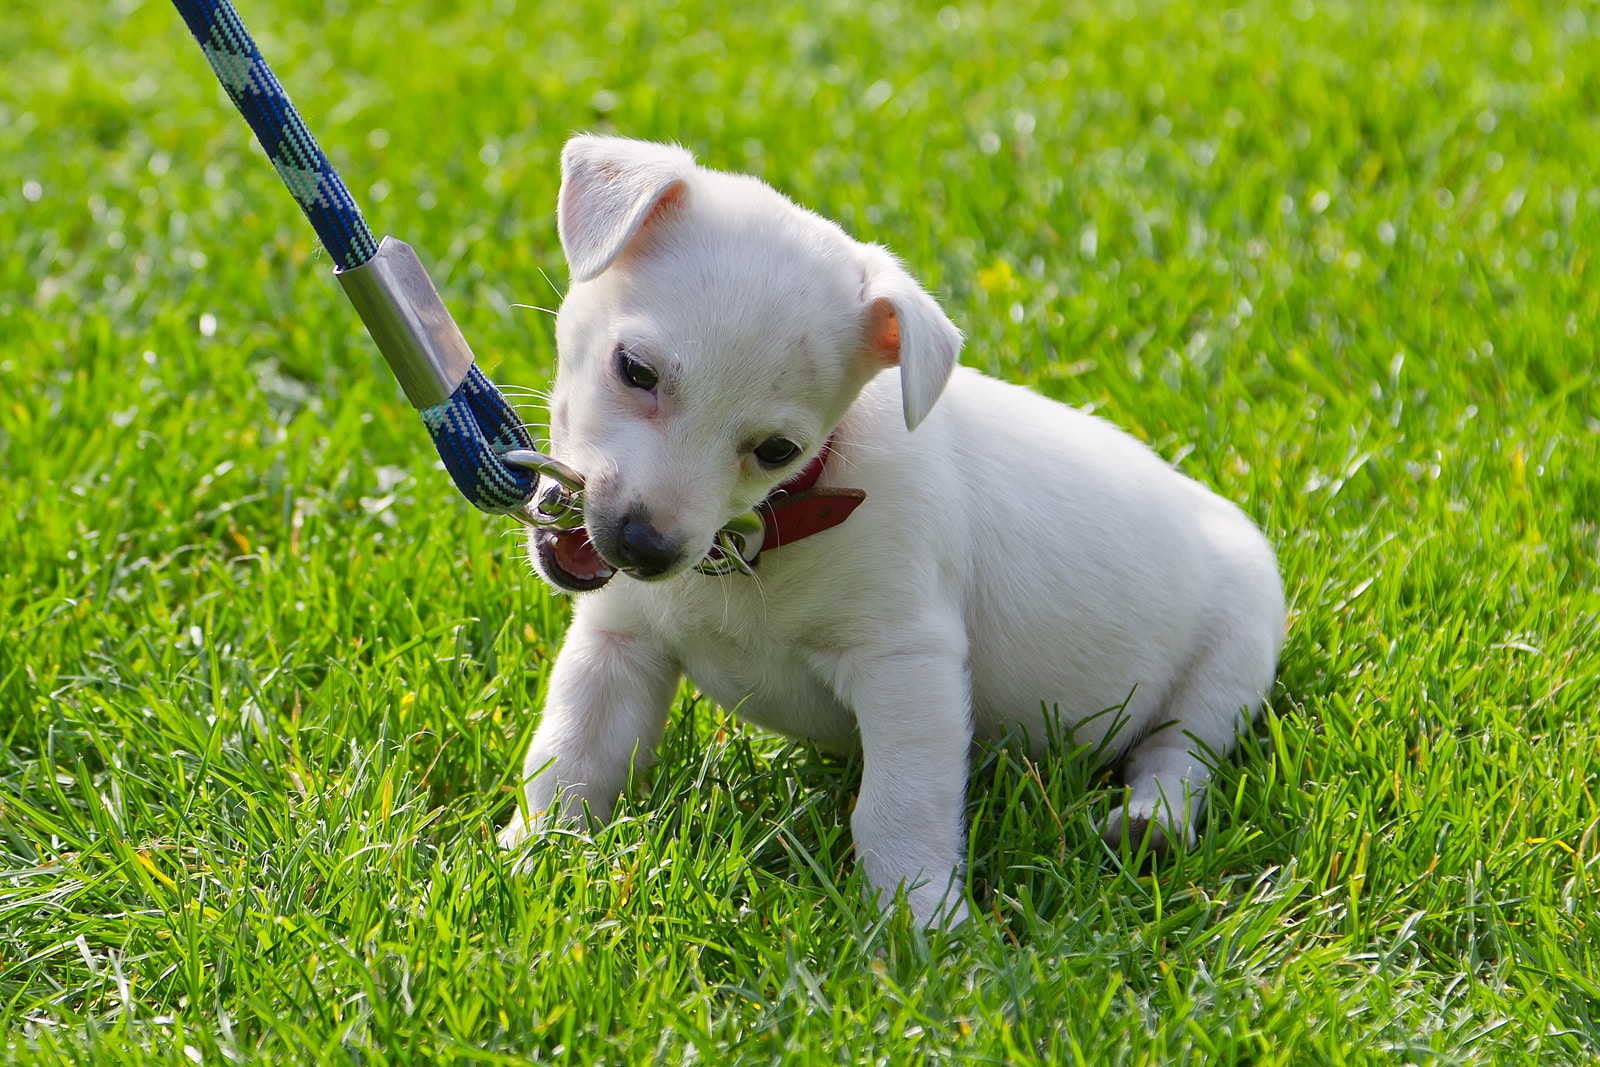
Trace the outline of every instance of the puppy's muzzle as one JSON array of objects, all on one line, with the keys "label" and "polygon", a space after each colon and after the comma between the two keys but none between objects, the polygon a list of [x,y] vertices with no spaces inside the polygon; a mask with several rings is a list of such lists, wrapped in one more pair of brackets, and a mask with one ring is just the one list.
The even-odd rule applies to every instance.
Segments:
[{"label": "puppy's muzzle", "polygon": [[680,564],[686,549],[681,541],[667,536],[652,523],[647,512],[637,505],[629,509],[615,526],[604,526],[598,530],[586,528],[582,498],[585,478],[564,463],[531,450],[512,450],[503,457],[508,464],[538,471],[542,482],[522,520],[536,529],[534,544],[543,573],[556,584],[572,591],[588,591],[606,584],[618,569],[645,581],[665,576]]},{"label": "puppy's muzzle", "polygon": [[[641,509],[631,509],[608,540],[610,551],[602,558],[584,524],[582,495],[585,483],[583,476],[562,462],[532,450],[510,450],[501,457],[507,464],[538,472],[544,480],[527,511],[514,516],[535,529],[533,541],[540,570],[551,583],[574,593],[603,587],[617,572],[608,559],[635,577],[647,580],[667,574],[680,561],[685,547],[655,529]],[[713,544],[696,569],[705,574],[751,573],[751,565],[763,547],[763,520],[754,510],[735,517],[717,533]]]}]

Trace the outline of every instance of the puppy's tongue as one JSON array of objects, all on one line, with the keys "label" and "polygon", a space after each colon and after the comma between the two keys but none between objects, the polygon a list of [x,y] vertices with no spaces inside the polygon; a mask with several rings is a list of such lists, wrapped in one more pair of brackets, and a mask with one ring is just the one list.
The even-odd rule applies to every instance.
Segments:
[{"label": "puppy's tongue", "polygon": [[575,578],[586,581],[612,577],[613,570],[596,552],[585,529],[581,527],[573,530],[556,532],[552,538],[555,560],[562,569]]}]

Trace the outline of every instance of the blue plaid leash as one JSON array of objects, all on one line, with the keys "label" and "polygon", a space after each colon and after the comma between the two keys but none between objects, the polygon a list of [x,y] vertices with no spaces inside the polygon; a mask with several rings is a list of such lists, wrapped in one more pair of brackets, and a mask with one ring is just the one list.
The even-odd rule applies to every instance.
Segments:
[{"label": "blue plaid leash", "polygon": [[509,403],[481,371],[414,253],[406,244],[387,237],[377,242],[348,191],[262,57],[229,0],[173,0],[224,88],[246,120],[338,267],[337,276],[421,417],[455,485],[472,504],[487,512],[521,514],[538,487],[539,472],[524,455],[518,465],[509,465],[504,454],[513,450],[531,452],[534,443]]}]

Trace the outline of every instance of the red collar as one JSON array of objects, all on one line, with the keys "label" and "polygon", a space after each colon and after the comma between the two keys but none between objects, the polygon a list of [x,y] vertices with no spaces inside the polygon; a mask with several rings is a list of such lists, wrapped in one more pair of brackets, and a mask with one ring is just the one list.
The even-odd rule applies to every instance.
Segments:
[{"label": "red collar", "polygon": [[856,489],[817,490],[815,486],[832,452],[831,436],[818,454],[796,475],[776,488],[757,508],[764,525],[763,551],[800,540],[843,523],[867,495],[864,491]]}]

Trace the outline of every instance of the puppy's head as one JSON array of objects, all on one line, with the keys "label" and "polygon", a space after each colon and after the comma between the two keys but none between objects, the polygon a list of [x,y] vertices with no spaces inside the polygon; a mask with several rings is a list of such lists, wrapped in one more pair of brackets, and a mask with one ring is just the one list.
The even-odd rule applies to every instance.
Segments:
[{"label": "puppy's head", "polygon": [[550,583],[573,592],[598,587],[616,570],[645,581],[678,577],[705,556],[720,528],[805,467],[869,379],[885,368],[899,367],[906,425],[913,428],[936,402],[955,364],[962,337],[941,310],[887,251],[851,240],[839,227],[797,206],[754,178],[708,171],[680,148],[614,138],[579,136],[565,146],[558,221],[572,283],[557,320],[559,366],[550,409],[552,453],[584,475],[584,530],[534,534],[535,564]]}]

